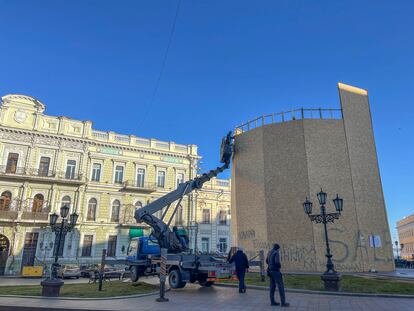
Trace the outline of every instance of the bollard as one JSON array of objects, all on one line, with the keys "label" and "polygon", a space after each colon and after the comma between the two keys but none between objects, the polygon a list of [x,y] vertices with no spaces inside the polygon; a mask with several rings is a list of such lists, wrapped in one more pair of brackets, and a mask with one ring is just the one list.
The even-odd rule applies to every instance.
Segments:
[{"label": "bollard", "polygon": [[167,263],[166,265],[167,257],[167,251],[169,251],[165,248],[161,248],[160,257],[161,257],[160,268],[160,297],[155,300],[158,302],[167,302],[170,300],[167,298],[165,298],[165,285],[167,273]]},{"label": "bollard", "polygon": [[101,265],[99,275],[99,285],[98,290],[101,291],[102,291],[102,286],[104,273],[104,269],[106,256],[106,249],[103,249],[102,252]]}]

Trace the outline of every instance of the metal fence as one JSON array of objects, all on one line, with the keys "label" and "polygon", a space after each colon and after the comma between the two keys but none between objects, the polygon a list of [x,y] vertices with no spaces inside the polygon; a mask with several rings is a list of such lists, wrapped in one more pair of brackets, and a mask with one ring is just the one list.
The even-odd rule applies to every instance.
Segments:
[{"label": "metal fence", "polygon": [[307,109],[301,108],[299,109],[291,110],[289,111],[269,114],[260,116],[252,120],[248,120],[248,121],[236,127],[235,134],[239,134],[250,130],[256,128],[269,124],[277,123],[281,123],[289,121],[305,119],[343,119],[342,109],[324,109],[320,108],[312,109]]}]

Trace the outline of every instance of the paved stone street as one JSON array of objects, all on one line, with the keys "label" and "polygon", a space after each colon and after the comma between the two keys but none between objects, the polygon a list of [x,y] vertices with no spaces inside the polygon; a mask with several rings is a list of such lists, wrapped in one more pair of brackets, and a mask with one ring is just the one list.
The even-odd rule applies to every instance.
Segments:
[{"label": "paved stone street", "polygon": [[[268,303],[268,292],[259,290],[250,290],[245,294],[239,294],[236,288],[232,288],[214,287],[210,288],[202,288],[197,285],[191,285],[183,289],[169,292],[166,294],[170,301],[166,303],[161,303],[155,302],[156,296],[149,296],[137,298],[104,300],[68,300],[46,299],[18,298],[10,298],[2,297],[0,300],[0,310],[13,310],[2,307],[7,305],[12,306],[23,306],[53,308],[108,310],[177,310],[181,311],[222,310],[270,310],[279,309],[279,307],[270,307]],[[286,310],[299,310],[303,311],[320,310],[347,310],[351,311],[366,310],[396,310],[400,311],[409,310],[414,310],[414,299],[408,299],[363,297],[325,296],[320,295],[300,294],[287,293],[287,297],[292,306]]]}]

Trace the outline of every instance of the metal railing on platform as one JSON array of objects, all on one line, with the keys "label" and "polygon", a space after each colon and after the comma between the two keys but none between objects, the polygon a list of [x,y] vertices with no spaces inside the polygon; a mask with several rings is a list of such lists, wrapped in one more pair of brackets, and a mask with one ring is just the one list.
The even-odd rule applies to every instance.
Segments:
[{"label": "metal railing on platform", "polygon": [[236,127],[235,133],[238,134],[269,124],[277,123],[281,123],[289,121],[305,119],[343,119],[342,109],[324,109],[320,108],[312,109],[307,109],[301,108],[297,109],[283,112],[262,115],[246,122]]}]

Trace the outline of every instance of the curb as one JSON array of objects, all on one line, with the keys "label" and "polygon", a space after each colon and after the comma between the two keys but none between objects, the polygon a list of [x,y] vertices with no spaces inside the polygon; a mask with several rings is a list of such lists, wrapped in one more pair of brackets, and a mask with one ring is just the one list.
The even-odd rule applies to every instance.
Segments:
[{"label": "curb", "polygon": [[[46,297],[40,296],[18,295],[0,295],[0,297],[5,298],[28,298],[35,299],[56,300],[76,300],[80,301],[91,300],[104,300],[123,299],[136,298],[149,296],[158,294],[160,292],[158,291],[153,291],[153,292],[124,296],[102,297],[91,298],[89,297],[82,298],[78,297]],[[171,289],[167,289],[166,292],[167,292]]]},{"label": "curb", "polygon": [[[414,299],[414,295],[392,294],[385,294],[365,293],[361,293],[339,292],[335,292],[317,291],[298,289],[292,289],[286,288],[285,291],[288,292],[295,293],[310,294],[317,295],[340,296],[368,297],[392,298],[397,298]],[[270,287],[264,286],[252,285],[248,285],[247,288],[258,290],[263,290],[268,291]],[[215,283],[214,286],[223,287],[227,287],[238,288],[238,284]]]}]

